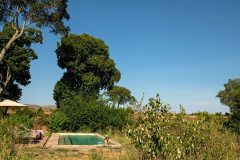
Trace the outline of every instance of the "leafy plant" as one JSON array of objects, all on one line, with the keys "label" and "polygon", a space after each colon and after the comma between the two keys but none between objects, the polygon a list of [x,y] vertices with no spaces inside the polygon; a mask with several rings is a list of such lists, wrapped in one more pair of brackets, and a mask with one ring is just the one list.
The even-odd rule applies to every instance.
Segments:
[{"label": "leafy plant", "polygon": [[69,120],[69,119],[66,115],[66,114],[62,112],[57,110],[58,111],[54,111],[51,116],[47,119],[47,123],[49,128],[52,132],[58,132],[64,130],[68,128]]},{"label": "leafy plant", "polygon": [[18,160],[25,159],[32,159],[32,155],[21,152],[20,149],[24,141],[24,138],[27,134],[25,129],[20,126],[22,125],[13,124],[8,120],[10,119],[3,119],[1,120],[0,121],[0,159],[5,160],[9,160],[20,159]]},{"label": "leafy plant", "polygon": [[[209,119],[210,116],[207,113],[201,114],[195,119],[189,120],[187,115],[183,107],[180,108],[181,113],[175,115],[170,112],[170,107],[160,101],[159,95],[157,95],[156,99],[150,99],[149,103],[145,106],[141,110],[137,119],[135,119],[135,123],[131,126],[129,126],[128,135],[132,142],[142,155],[142,159],[220,159],[224,159],[229,158],[229,151],[231,154],[233,150],[230,144],[226,144],[226,139],[218,135],[226,135],[220,132],[221,128],[220,122],[214,119]],[[214,149],[218,147],[218,150]],[[235,150],[233,153],[237,153]],[[225,148],[230,147],[227,149]]]},{"label": "leafy plant", "polygon": [[127,112],[127,110],[125,109],[118,109],[103,105],[103,106],[98,103],[98,101],[94,100],[87,100],[82,97],[78,96],[74,96],[74,97],[68,99],[64,99],[66,100],[60,104],[60,111],[64,112],[67,116],[69,119],[69,130],[73,130],[74,131],[84,129],[86,125],[87,126],[93,131],[95,131],[99,129],[108,129],[106,128],[120,129],[120,130],[125,126],[126,126],[130,119],[129,114],[132,112]]},{"label": "leafy plant", "polygon": [[34,119],[34,115],[35,113],[29,109],[25,108],[26,109],[20,110],[20,109],[16,111],[17,112],[13,114],[8,117],[7,118],[11,124],[18,125],[20,125],[24,126],[24,127],[29,129],[32,128]]},{"label": "leafy plant", "polygon": [[218,94],[217,95],[220,99],[221,103],[229,107],[230,109],[230,113],[228,121],[224,124],[229,127],[238,133],[240,133],[240,80],[239,78],[237,79],[230,79],[229,78],[228,83],[224,84],[224,90],[220,90]]}]

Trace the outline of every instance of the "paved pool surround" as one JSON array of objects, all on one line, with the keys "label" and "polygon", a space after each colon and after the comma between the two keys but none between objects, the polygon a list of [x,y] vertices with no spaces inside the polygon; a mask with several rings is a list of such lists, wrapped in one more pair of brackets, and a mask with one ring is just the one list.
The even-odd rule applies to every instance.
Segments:
[{"label": "paved pool surround", "polygon": [[103,139],[105,139],[105,137],[99,134],[95,133],[52,133],[52,134],[46,143],[45,147],[56,148],[61,148],[78,149],[92,149],[108,147],[115,148],[119,148],[122,146],[119,143],[112,140],[110,136],[110,142],[109,146],[104,145],[106,144],[90,145],[60,145],[58,144],[59,138],[60,136],[69,135],[88,135],[97,136]]}]

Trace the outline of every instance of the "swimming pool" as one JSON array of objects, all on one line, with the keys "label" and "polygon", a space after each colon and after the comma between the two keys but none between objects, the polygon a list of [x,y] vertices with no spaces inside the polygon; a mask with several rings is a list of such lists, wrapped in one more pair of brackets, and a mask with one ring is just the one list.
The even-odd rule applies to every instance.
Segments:
[{"label": "swimming pool", "polygon": [[104,139],[105,137],[99,134],[95,133],[52,133],[52,134],[49,138],[44,146],[44,147],[57,148],[65,148],[84,149],[95,149],[104,147],[119,148],[121,147],[121,144],[112,140],[110,136],[109,146],[108,144],[107,147],[104,143]]},{"label": "swimming pool", "polygon": [[98,136],[94,135],[61,135],[59,136],[58,145],[95,145],[104,144],[104,139]]}]

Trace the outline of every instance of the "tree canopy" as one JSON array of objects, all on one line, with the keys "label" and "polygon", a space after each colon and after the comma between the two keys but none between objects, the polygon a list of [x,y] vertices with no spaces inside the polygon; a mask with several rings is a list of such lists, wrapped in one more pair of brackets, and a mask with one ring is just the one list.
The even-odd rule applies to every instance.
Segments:
[{"label": "tree canopy", "polygon": [[131,91],[124,87],[118,86],[114,86],[112,89],[107,91],[106,94],[109,98],[109,101],[112,101],[115,106],[116,103],[119,108],[119,105],[123,105],[129,102],[130,103],[134,102],[136,101],[135,97],[131,95]]},{"label": "tree canopy", "polygon": [[[30,62],[35,59],[37,59],[37,55],[33,49],[31,49],[31,45],[34,43],[42,43],[42,32],[33,28],[28,28],[25,32],[22,37],[17,40],[11,47],[6,55],[0,63],[0,83],[1,87],[0,98],[3,99],[7,98],[10,99],[17,100],[20,98],[21,94],[21,87],[20,89],[19,85],[27,86],[30,82],[30,77],[31,79],[30,70]],[[9,25],[3,26],[3,30],[4,31],[0,32],[0,47],[4,47],[3,46],[14,33],[14,29]]]},{"label": "tree canopy", "polygon": [[229,107],[230,109],[230,113],[229,118],[225,123],[226,126],[232,129],[238,133],[240,133],[240,80],[239,78],[237,79],[230,79],[229,78],[228,83],[224,84],[224,90],[220,90],[217,96],[218,97],[220,98],[221,103]]},{"label": "tree canopy", "polygon": [[[119,71],[116,67],[114,61],[110,58],[109,54],[108,47],[102,40],[91,36],[87,34],[77,35],[70,34],[66,37],[63,37],[59,43],[56,51],[58,62],[59,67],[65,70],[63,76],[59,82],[55,85],[54,94],[54,98],[58,104],[59,100],[62,100],[67,97],[61,97],[66,96],[71,92],[71,94],[79,94],[87,96],[95,96],[99,94],[100,90],[113,88],[114,83],[119,81],[121,76]],[[64,95],[61,93],[63,91]]]},{"label": "tree canopy", "polygon": [[220,90],[217,96],[218,97],[220,98],[221,103],[227,106],[229,106],[231,111],[238,110],[240,110],[240,79],[230,79],[229,78],[228,83],[224,84],[224,90]]},{"label": "tree canopy", "polygon": [[20,20],[20,17],[25,25],[34,24],[38,27],[49,27],[51,28],[53,33],[65,33],[70,29],[64,25],[63,20],[65,19],[69,19],[69,16],[66,9],[67,7],[67,0],[0,0],[0,22],[5,24],[8,23],[13,23],[17,28]]},{"label": "tree canopy", "polygon": [[[66,35],[70,29],[64,25],[64,20],[68,20],[69,16],[66,9],[67,7],[67,0],[0,0],[0,24],[7,25],[12,28],[13,31],[10,37],[9,36],[2,38],[5,40],[1,42],[0,55],[0,63],[4,63],[3,60],[5,56],[9,56],[5,60],[9,58],[10,51],[15,42],[19,40],[26,32],[37,32],[36,29],[40,29],[46,27],[50,28],[50,31],[56,34],[61,33],[59,34]],[[23,64],[20,57],[17,62]],[[4,90],[2,89],[0,85],[0,93]],[[9,81],[4,81],[7,83],[11,83],[10,79]],[[4,32],[5,30],[1,31]]]}]

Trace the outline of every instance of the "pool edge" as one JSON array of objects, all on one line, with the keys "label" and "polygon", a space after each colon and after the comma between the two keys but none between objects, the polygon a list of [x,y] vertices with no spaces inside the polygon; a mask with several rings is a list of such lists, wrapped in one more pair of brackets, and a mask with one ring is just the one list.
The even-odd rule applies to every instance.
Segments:
[{"label": "pool edge", "polygon": [[78,149],[91,149],[104,148],[108,147],[113,148],[120,148],[121,146],[121,144],[112,140],[113,139],[110,139],[110,143],[112,143],[112,145],[109,145],[107,146],[103,144],[95,145],[58,145],[58,140],[60,135],[95,135],[104,139],[105,137],[97,133],[52,133],[52,134],[48,140],[48,141],[45,146],[47,147],[54,148],[61,148]]}]

